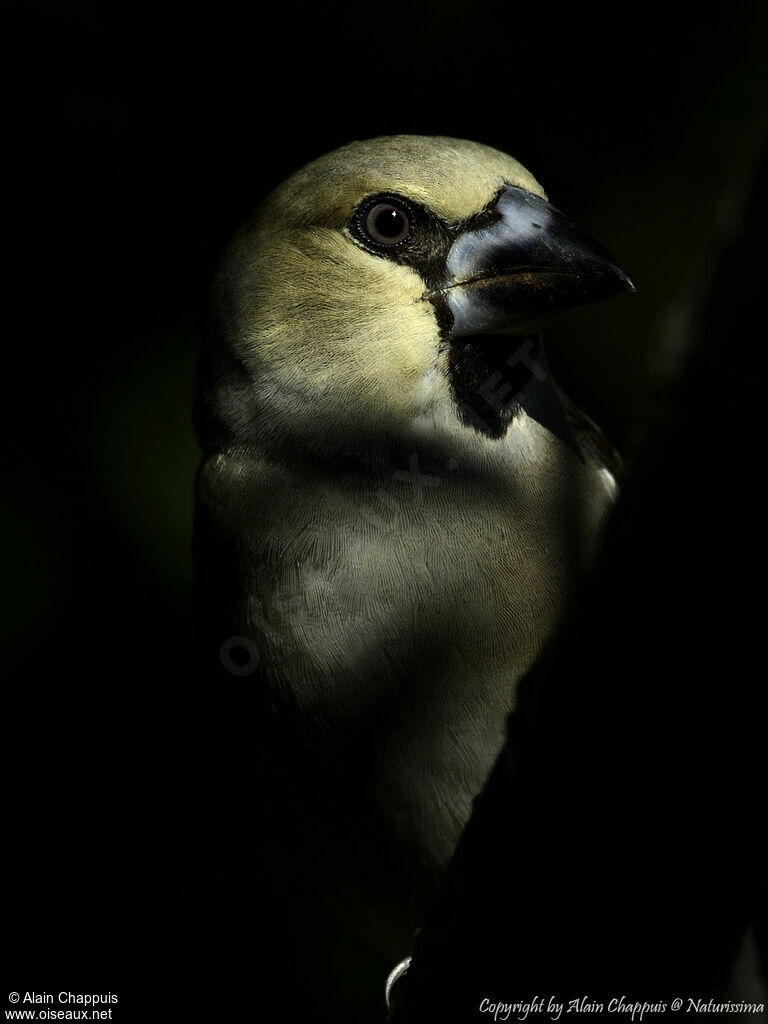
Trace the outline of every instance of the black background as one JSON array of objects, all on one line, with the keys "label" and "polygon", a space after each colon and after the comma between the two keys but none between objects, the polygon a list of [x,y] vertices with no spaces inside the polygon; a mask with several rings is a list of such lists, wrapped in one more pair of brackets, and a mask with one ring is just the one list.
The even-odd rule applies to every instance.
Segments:
[{"label": "black background", "polygon": [[248,784],[230,759],[212,696],[195,678],[190,548],[196,447],[191,425],[195,361],[205,322],[208,284],[220,247],[265,191],[306,161],[351,139],[403,131],[473,138],[512,153],[535,173],[553,201],[618,256],[637,282],[638,294],[580,314],[550,331],[550,359],[563,384],[630,455],[639,445],[664,365],[659,342],[673,302],[709,241],[724,192],[758,150],[764,126],[768,16],[764,4],[733,4],[710,15],[694,7],[423,3],[371,8],[189,8],[75,3],[18,8],[4,40],[9,96],[10,210],[22,229],[8,246],[10,291],[4,352],[6,633],[3,745],[7,763],[5,931],[11,944],[6,989],[117,992],[123,1020],[151,1019],[150,1005],[181,1021],[199,1013],[246,1013],[258,1005],[257,951],[263,878],[244,891],[249,844],[267,842],[248,813]]}]

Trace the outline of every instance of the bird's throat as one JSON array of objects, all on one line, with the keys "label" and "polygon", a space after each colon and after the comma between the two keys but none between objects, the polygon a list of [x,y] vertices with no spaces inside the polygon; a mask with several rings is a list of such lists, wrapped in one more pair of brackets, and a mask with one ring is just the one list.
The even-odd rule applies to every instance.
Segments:
[{"label": "bird's throat", "polygon": [[523,405],[522,396],[533,383],[546,381],[548,375],[538,334],[532,337],[493,336],[483,335],[456,338],[451,341],[448,358],[452,389],[462,417],[467,425],[492,438],[503,437],[510,424]]}]

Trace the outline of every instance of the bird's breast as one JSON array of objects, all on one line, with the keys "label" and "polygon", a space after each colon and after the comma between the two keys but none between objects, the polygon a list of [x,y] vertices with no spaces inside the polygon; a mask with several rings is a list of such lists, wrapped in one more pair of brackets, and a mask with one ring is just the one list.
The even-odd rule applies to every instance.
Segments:
[{"label": "bird's breast", "polygon": [[[516,686],[555,625],[609,498],[596,470],[560,443],[542,443],[531,420],[508,441],[507,465],[447,459],[443,465],[412,452],[385,469],[332,477],[264,466],[241,458],[216,457],[201,474],[200,499],[225,518],[220,534],[236,551],[241,581],[231,630],[249,636],[258,649],[261,668],[277,699],[290,706],[296,732],[311,742],[327,743],[340,760],[364,746],[370,783],[399,833],[425,836],[424,813],[435,815],[431,860],[441,862],[453,847],[471,804],[501,745],[506,718],[514,702]],[[418,792],[432,794],[427,801],[413,798]]]}]

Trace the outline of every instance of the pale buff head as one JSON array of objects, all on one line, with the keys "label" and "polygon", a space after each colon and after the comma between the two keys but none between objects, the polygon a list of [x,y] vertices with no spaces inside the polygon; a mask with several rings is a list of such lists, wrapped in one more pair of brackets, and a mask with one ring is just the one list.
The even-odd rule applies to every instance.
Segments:
[{"label": "pale buff head", "polygon": [[208,405],[230,444],[297,445],[317,454],[327,451],[354,451],[360,437],[405,434],[415,423],[451,421],[451,396],[435,308],[425,297],[427,287],[418,267],[400,264],[364,248],[350,230],[351,218],[367,197],[389,192],[404,196],[451,226],[482,212],[506,184],[543,196],[543,190],[529,172],[513,158],[478,143],[442,137],[394,136],[354,142],[308,164],[270,193],[228,248],[215,286],[220,337],[206,388]]}]

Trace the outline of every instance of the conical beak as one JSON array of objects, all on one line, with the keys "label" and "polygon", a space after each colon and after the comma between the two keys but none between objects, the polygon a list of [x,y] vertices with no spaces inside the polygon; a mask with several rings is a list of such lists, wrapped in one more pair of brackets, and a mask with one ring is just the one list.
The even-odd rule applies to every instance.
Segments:
[{"label": "conical beak", "polygon": [[496,203],[497,220],[490,225],[462,233],[452,245],[447,258],[448,283],[433,294],[443,295],[453,316],[452,336],[487,335],[531,335],[565,312],[625,291],[635,291],[634,285],[625,271],[605,250],[544,199],[520,188],[507,186]]}]

